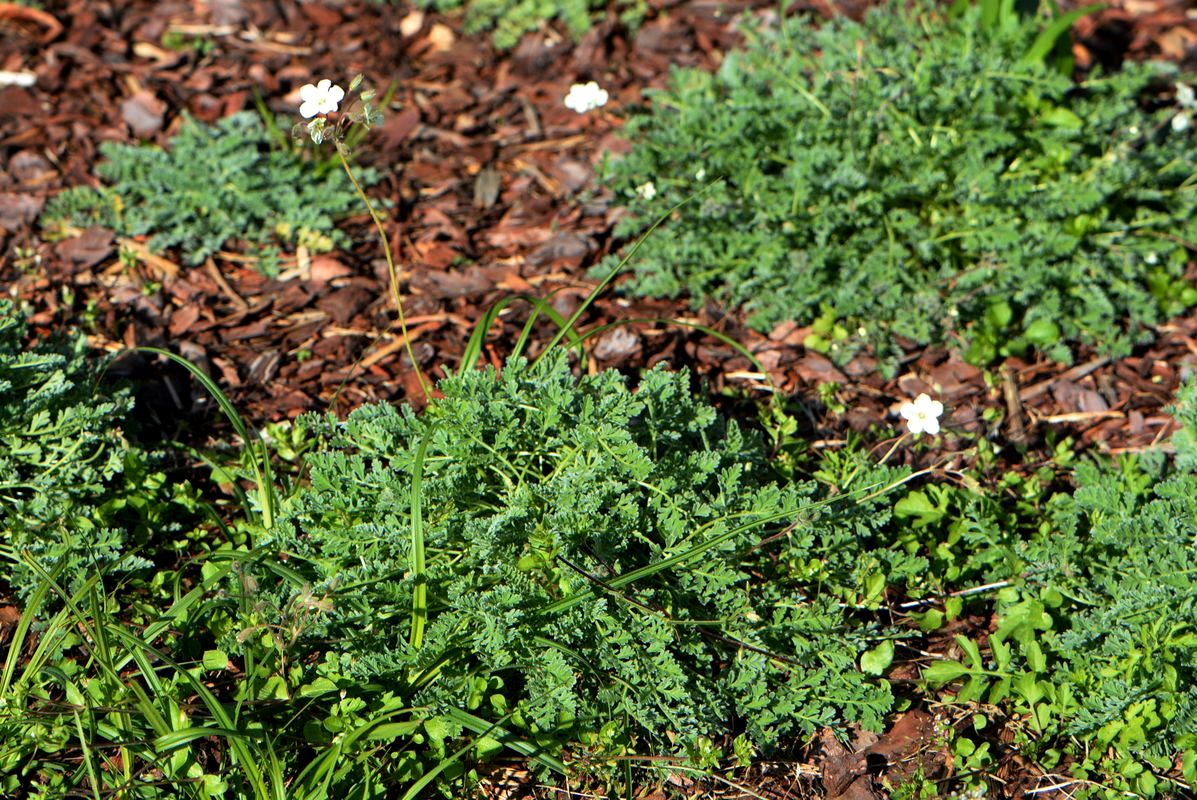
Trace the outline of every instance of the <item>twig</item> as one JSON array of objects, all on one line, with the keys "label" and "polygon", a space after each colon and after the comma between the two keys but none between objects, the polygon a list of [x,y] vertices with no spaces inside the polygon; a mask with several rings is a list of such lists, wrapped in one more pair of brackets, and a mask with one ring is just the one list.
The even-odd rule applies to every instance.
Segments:
[{"label": "twig", "polygon": [[904,609],[929,606],[939,602],[946,598],[961,597],[986,592],[991,590],[1004,588],[1010,585],[1010,581],[1001,581],[992,583],[966,589],[955,591],[937,598],[926,598],[901,604],[897,608]]},{"label": "twig", "polygon": [[224,277],[217,266],[213,258],[209,257],[205,262],[205,266],[215,282],[224,294],[243,312],[248,311],[250,307],[249,303],[234,290]]},{"label": "twig", "polygon": [[1072,412],[1042,417],[1039,418],[1040,421],[1050,424],[1056,424],[1078,422],[1083,422],[1089,420],[1123,418],[1126,416],[1123,412],[1114,410],[1104,410],[1106,411],[1082,412]]},{"label": "twig", "polygon": [[1085,377],[1110,362],[1110,357],[1101,357],[1071,369],[1059,375],[1045,380],[1021,391],[1019,395],[1020,400],[1024,403],[1037,397],[1047,392],[1053,384],[1063,381],[1072,381]]},{"label": "twig", "polygon": [[1007,408],[1007,418],[1010,428],[1010,440],[1017,443],[1025,443],[1027,435],[1022,404],[1014,377],[1014,371],[1008,366],[1002,370],[1002,381],[1003,393]]}]

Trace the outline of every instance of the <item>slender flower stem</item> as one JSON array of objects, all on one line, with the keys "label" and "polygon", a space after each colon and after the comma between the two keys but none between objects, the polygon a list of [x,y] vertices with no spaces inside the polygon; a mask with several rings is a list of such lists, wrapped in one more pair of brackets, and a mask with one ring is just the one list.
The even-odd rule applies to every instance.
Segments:
[{"label": "slender flower stem", "polygon": [[355,177],[347,158],[343,144],[339,140],[335,140],[336,148],[341,164],[360,198],[366,206],[375,225],[382,245],[388,269],[388,274],[394,303],[397,310],[399,324],[406,351],[426,399],[431,399],[431,391],[421,371],[415,356],[408,333],[399,285],[398,277],[390,245],[383,226],[381,217]]}]

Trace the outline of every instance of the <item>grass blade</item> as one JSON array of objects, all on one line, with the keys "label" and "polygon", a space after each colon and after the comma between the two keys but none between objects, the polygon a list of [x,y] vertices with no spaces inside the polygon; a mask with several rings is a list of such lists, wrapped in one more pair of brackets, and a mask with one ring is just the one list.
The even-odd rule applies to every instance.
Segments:
[{"label": "grass blade", "polygon": [[272,527],[277,507],[277,499],[273,483],[268,448],[255,437],[251,437],[249,432],[233,404],[214,381],[204,371],[187,359],[164,349],[146,346],[141,346],[136,349],[165,357],[186,369],[215,400],[242,440],[249,451],[261,508],[261,525],[268,529]]},{"label": "grass blade", "polygon": [[1059,37],[1067,33],[1074,23],[1082,17],[1100,11],[1106,7],[1104,4],[1095,4],[1074,9],[1053,19],[1044,30],[1040,32],[1021,60],[1028,63],[1042,62],[1054,48]]},{"label": "grass blade", "polygon": [[427,574],[425,556],[424,528],[422,510],[422,482],[425,456],[430,438],[434,431],[429,431],[421,441],[416,453],[412,473],[410,505],[411,509],[411,544],[412,548],[413,594],[412,619],[410,633],[410,645],[417,650],[422,647],[428,612],[427,595]]},{"label": "grass blade", "polygon": [[543,314],[554,322],[560,330],[566,330],[571,346],[579,343],[580,339],[577,334],[568,328],[569,322],[544,299],[524,294],[507,296],[491,305],[475,325],[461,359],[459,373],[474,367],[481,355],[487,334],[502,311],[516,301],[525,301],[534,308],[533,314],[527,322],[511,355],[515,357],[519,355],[527,341],[533,325],[539,314]]},{"label": "grass blade", "polygon": [[572,331],[577,322],[602,291],[608,286],[630,261],[641,246],[655,230],[663,224],[677,211],[691,201],[705,194],[723,180],[719,178],[708,184],[700,190],[685,197],[658,218],[636,241],[626,254],[602,281],[592,290],[578,307],[563,328],[557,333],[537,359],[538,361]]}]

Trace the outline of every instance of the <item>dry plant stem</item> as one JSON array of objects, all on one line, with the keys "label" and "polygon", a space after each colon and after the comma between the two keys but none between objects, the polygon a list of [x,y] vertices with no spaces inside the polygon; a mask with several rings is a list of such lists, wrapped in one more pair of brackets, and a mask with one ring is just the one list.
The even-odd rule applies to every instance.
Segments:
[{"label": "dry plant stem", "polygon": [[398,277],[390,245],[383,226],[382,221],[373,204],[362,188],[352,171],[341,142],[336,140],[336,150],[341,163],[355,190],[366,206],[375,225],[382,245],[388,270],[388,275],[401,333],[405,348],[426,400],[431,398],[431,391],[419,367],[409,338],[399,285]]}]

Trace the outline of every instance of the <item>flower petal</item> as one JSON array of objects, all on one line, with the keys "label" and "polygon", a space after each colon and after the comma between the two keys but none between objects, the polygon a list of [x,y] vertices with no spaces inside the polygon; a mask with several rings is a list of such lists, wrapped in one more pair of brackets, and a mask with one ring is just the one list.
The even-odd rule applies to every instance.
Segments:
[{"label": "flower petal", "polygon": [[313,100],[318,92],[318,90],[316,86],[312,84],[305,84],[300,89],[299,94],[302,101],[309,102]]},{"label": "flower petal", "polygon": [[940,424],[938,419],[931,417],[933,418],[928,418],[922,421],[922,427],[928,434],[935,435],[939,434],[940,430]]},{"label": "flower petal", "polygon": [[319,108],[319,104],[314,100],[309,99],[301,104],[299,112],[303,118],[310,118],[320,113]]},{"label": "flower petal", "polygon": [[318,82],[317,87],[321,92],[327,94],[332,84],[330,79],[323,79]]},{"label": "flower petal", "polygon": [[344,98],[345,94],[344,90],[340,87],[335,85],[328,91],[328,96],[331,101],[338,104]]}]

